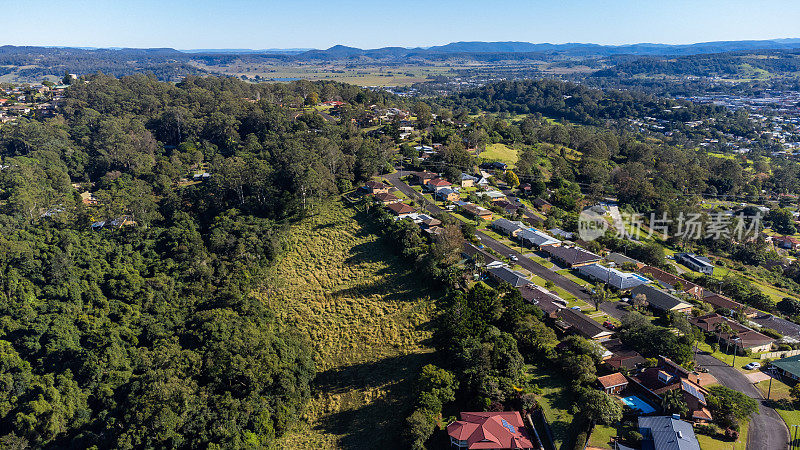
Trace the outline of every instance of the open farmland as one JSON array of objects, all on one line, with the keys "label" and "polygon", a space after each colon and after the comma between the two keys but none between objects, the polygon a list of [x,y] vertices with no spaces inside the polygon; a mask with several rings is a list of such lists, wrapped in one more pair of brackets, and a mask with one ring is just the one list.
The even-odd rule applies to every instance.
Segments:
[{"label": "open farmland", "polygon": [[275,288],[259,293],[289,325],[312,341],[318,373],[316,389],[302,424],[277,443],[276,448],[394,448],[402,444],[398,439],[403,420],[414,403],[409,397],[409,384],[432,355],[427,340],[431,337],[427,325],[432,313],[432,300],[414,274],[370,228],[371,224],[355,210],[343,207],[340,203],[331,203],[293,229],[286,247],[291,249],[276,266],[270,283]]}]

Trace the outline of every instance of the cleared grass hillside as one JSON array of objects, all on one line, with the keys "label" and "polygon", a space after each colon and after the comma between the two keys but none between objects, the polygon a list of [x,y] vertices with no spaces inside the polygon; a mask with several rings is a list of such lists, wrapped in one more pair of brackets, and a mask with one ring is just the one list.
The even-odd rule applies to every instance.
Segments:
[{"label": "cleared grass hillside", "polygon": [[432,356],[429,322],[434,309],[431,295],[412,268],[396,256],[386,243],[376,236],[372,224],[357,211],[337,202],[326,205],[291,230],[287,252],[277,264],[259,295],[292,328],[308,337],[313,347],[319,374],[315,383],[315,393],[301,424],[276,444],[275,448],[403,448],[400,438],[405,418],[413,404],[410,394],[410,383]]}]

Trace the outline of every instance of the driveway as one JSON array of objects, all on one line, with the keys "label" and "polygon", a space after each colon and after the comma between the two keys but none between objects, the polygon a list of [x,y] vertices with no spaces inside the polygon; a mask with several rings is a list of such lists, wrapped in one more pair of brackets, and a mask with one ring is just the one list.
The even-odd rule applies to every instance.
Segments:
[{"label": "driveway", "polygon": [[[537,263],[515,250],[496,240],[485,233],[477,231],[477,235],[485,246],[505,257],[512,255],[518,257],[516,263],[532,273],[555,284],[577,298],[593,305],[591,297],[585,289],[573,281]],[[448,215],[447,211],[431,203],[418,192],[400,180],[399,172],[383,176],[391,184],[410,198],[415,198],[423,203],[426,210]],[[622,309],[623,304],[619,302],[605,302],[600,305],[601,311],[619,320],[629,312]]]},{"label": "driveway", "polygon": [[697,363],[701,366],[707,368],[711,374],[715,376],[722,385],[734,390],[741,392],[757,401],[759,405],[759,412],[751,417],[747,446],[748,450],[786,450],[789,442],[789,434],[788,430],[779,414],[773,409],[765,405],[765,401],[759,390],[752,384],[744,374],[704,352],[697,352],[696,357]]}]

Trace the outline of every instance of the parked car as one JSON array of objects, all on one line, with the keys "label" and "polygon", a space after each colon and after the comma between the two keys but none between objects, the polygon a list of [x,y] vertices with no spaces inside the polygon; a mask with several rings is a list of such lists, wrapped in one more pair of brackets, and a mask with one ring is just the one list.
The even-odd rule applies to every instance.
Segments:
[{"label": "parked car", "polygon": [[611,322],[609,321],[605,321],[603,324],[603,326],[613,331],[617,329],[617,326]]},{"label": "parked car", "polygon": [[752,370],[759,369],[761,366],[761,364],[757,362],[752,362],[744,366],[744,369],[748,370]]},{"label": "parked car", "polygon": [[581,311],[581,308],[578,306],[575,306],[571,307],[572,310]]}]

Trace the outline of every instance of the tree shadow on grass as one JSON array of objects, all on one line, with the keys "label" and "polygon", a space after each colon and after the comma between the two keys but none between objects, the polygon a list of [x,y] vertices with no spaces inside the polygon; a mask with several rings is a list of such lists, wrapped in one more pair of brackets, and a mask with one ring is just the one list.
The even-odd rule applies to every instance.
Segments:
[{"label": "tree shadow on grass", "polygon": [[[412,396],[412,386],[423,365],[433,362],[435,357],[432,353],[403,355],[387,358],[377,361],[328,370],[319,374],[315,380],[315,390],[327,393],[342,395],[343,410],[323,417],[318,427],[324,433],[342,436],[338,446],[349,449],[402,448],[408,446],[402,438],[402,432],[405,420],[412,410],[415,402]],[[365,403],[361,391],[381,386],[385,391],[382,396],[369,403]]]}]

